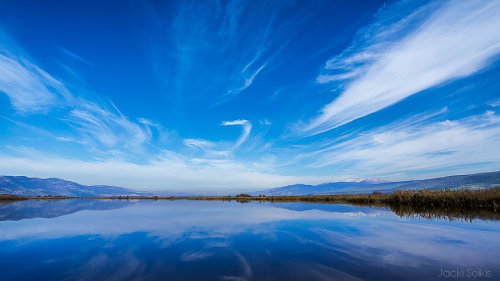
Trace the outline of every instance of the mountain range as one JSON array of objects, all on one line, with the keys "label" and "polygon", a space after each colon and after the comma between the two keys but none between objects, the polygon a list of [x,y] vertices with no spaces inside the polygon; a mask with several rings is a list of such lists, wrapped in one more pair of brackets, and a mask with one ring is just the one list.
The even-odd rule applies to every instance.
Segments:
[{"label": "mountain range", "polygon": [[255,192],[251,192],[250,195],[282,196],[301,195],[345,194],[381,192],[385,193],[400,189],[412,190],[433,189],[456,189],[465,188],[470,189],[487,188],[495,186],[500,186],[500,171],[493,172],[463,175],[458,175],[429,179],[391,182],[374,179],[358,180],[354,180],[342,182],[333,182],[316,185],[308,185],[300,184],[281,187]]},{"label": "mountain range", "polygon": [[[341,182],[332,182],[314,185],[297,184],[249,193],[251,195],[282,196],[303,195],[342,194],[354,193],[391,192],[398,189],[416,190],[427,189],[473,189],[488,188],[496,186],[500,186],[500,171],[494,172],[450,176],[430,179],[393,182],[384,181],[376,179],[368,179],[352,180]],[[150,192],[135,191],[121,187],[100,185],[92,186],[82,185],[74,182],[56,178],[49,178],[45,179],[20,176],[0,176],[0,194],[7,194],[19,196],[51,196],[84,197],[129,196],[196,196],[198,195],[184,192],[172,192],[168,191]]]},{"label": "mountain range", "polygon": [[46,179],[21,176],[0,176],[0,194],[7,194],[19,196],[56,196],[79,197],[96,197],[119,196],[193,196],[193,194],[182,192],[171,192],[167,191],[155,192],[145,192],[135,191],[121,187],[101,185],[92,186],[82,185],[74,182],[56,178],[48,178]]}]

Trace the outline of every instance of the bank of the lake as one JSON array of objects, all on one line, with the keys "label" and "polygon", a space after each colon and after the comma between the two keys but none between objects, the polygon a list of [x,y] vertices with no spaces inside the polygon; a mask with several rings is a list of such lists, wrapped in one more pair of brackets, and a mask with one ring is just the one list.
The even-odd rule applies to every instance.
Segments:
[{"label": "bank of the lake", "polygon": [[[451,220],[459,219],[470,220],[476,219],[491,220],[500,220],[500,187],[490,189],[476,190],[432,190],[410,191],[400,190],[390,193],[323,195],[285,196],[252,196],[245,194],[234,196],[175,197],[148,196],[86,197],[84,199],[95,200],[180,200],[205,201],[236,201],[241,203],[250,202],[297,202],[339,204],[347,204],[363,206],[374,206],[388,208],[400,217],[419,217],[432,219],[437,218],[443,218]],[[10,195],[0,195],[0,204],[5,203],[26,200],[55,200],[74,199],[77,197],[50,196],[40,197],[22,197]]]},{"label": "bank of the lake", "polygon": [[142,197],[128,196],[106,197],[90,197],[93,199],[132,199],[155,200],[194,200],[255,201],[288,202],[309,202],[332,203],[346,203],[357,204],[402,206],[443,208],[482,209],[497,210],[500,203],[500,187],[490,188],[492,189],[470,190],[422,190],[418,191],[402,190],[398,190],[391,193],[353,194],[321,195],[285,196],[251,196],[246,194],[242,194],[234,196],[212,196],[190,197],[168,197],[156,196]]}]

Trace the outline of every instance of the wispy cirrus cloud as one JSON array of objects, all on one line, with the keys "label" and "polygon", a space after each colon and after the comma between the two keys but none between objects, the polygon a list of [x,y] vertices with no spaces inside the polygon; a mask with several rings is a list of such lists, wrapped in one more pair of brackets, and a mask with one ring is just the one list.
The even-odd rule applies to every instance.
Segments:
[{"label": "wispy cirrus cloud", "polygon": [[[195,154],[191,156],[195,159],[196,152],[201,152],[201,158],[198,158],[199,160],[202,159],[220,160],[221,159],[231,159],[233,155],[233,151],[229,149],[227,143],[221,142],[216,142],[203,139],[183,139],[183,145],[193,150],[194,150]],[[200,161],[206,161],[202,160]]]},{"label": "wispy cirrus cloud", "polygon": [[65,48],[61,47],[60,48],[60,49],[64,54],[73,59],[83,63],[91,65],[89,64],[92,64],[80,56],[69,50]]},{"label": "wispy cirrus cloud", "polygon": [[[497,154],[488,152],[499,145],[497,130],[498,98],[494,79],[498,67],[472,77],[495,60],[499,52],[499,5],[497,1],[398,1],[384,7],[375,17],[374,23],[360,30],[348,48],[323,64],[325,52],[345,43],[342,38],[352,38],[355,22],[365,21],[379,5],[366,10],[344,4],[340,9],[327,1],[229,1],[171,1],[163,5],[156,1],[139,1],[151,9],[151,14],[139,15],[140,20],[153,20],[156,30],[140,34],[152,38],[143,48],[155,63],[154,73],[164,88],[151,81],[149,72],[122,71],[111,62],[125,59],[132,66],[147,69],[141,57],[127,57],[137,51],[136,47],[110,54],[110,60],[104,59],[102,53],[113,49],[88,52],[90,62],[99,61],[99,65],[88,64],[86,58],[55,45],[55,53],[50,47],[35,53],[45,57],[39,62],[0,32],[0,94],[6,94],[4,119],[9,131],[0,138],[0,166],[2,173],[24,173],[29,176],[63,177],[91,184],[112,184],[138,187],[175,189],[238,188],[258,189],[297,183],[312,183],[346,177],[402,175],[400,179],[420,177],[443,169],[470,172],[498,167]],[[314,138],[301,138],[324,132],[388,107],[414,94],[468,76],[473,76],[449,86],[417,105],[398,104],[397,109],[379,118],[367,118]],[[299,137],[287,138],[288,123],[293,120],[311,117],[310,111],[322,107],[324,111],[294,131]],[[419,119],[417,114],[434,110],[439,107],[450,110],[437,118]],[[326,88],[341,94],[333,100],[316,94]],[[355,17],[332,17],[331,12],[344,9]],[[157,117],[159,122],[131,115],[142,111]],[[91,90],[108,91],[119,106]],[[132,83],[122,83],[122,77],[131,78]],[[232,130],[233,137],[218,133]],[[94,88],[86,87],[86,81],[94,83]],[[235,111],[243,119],[233,120]],[[317,76],[312,89],[310,79]],[[163,124],[178,131],[166,129]]]},{"label": "wispy cirrus cloud", "polygon": [[62,118],[75,127],[80,134],[91,141],[93,140],[106,147],[114,147],[124,145],[130,148],[137,147],[147,142],[151,139],[151,131],[148,126],[138,122],[134,122],[122,114],[111,109],[106,109],[94,103],[86,102],[79,107],[71,110],[68,115]]},{"label": "wispy cirrus cloud", "polygon": [[351,173],[361,175],[372,176],[391,175],[395,178],[410,173],[417,173],[421,175],[433,176],[446,175],[448,170],[460,171],[460,166],[465,167],[464,173],[473,169],[477,171],[488,170],[496,170],[500,165],[500,154],[496,148],[500,145],[500,117],[491,110],[485,113],[456,120],[450,120],[431,122],[422,122],[422,120],[411,119],[380,127],[339,143],[329,146],[317,153],[311,153],[309,166],[315,168],[330,166],[344,167],[342,173]]},{"label": "wispy cirrus cloud", "polygon": [[326,177],[319,177],[287,176],[274,173],[269,167],[255,166],[250,163],[229,159],[194,158],[170,151],[165,150],[158,154],[151,156],[144,156],[143,163],[139,164],[117,158],[109,158],[87,161],[67,158],[28,150],[30,151],[19,151],[16,156],[0,153],[0,171],[5,174],[16,175],[26,175],[42,177],[49,177],[53,175],[85,184],[102,184],[115,185],[144,190],[177,190],[203,192],[203,191],[256,190],[291,184],[304,181],[316,183],[327,181]]},{"label": "wispy cirrus cloud", "polygon": [[61,81],[53,77],[49,74],[30,61],[26,54],[0,29],[0,68],[2,72],[0,76],[0,91],[8,96],[13,107],[19,112],[24,113],[45,111],[54,106],[66,103],[70,97],[69,93]]},{"label": "wispy cirrus cloud", "polygon": [[[223,121],[219,124],[224,127],[233,126],[241,127],[241,132],[238,138],[230,141],[226,140],[212,141],[204,139],[183,139],[183,145],[190,149],[189,152],[193,152],[192,156],[196,157],[201,152],[202,158],[211,159],[244,159],[249,160],[249,158],[259,161],[266,159],[274,159],[271,155],[266,155],[265,151],[272,143],[265,138],[271,124],[268,120],[258,120],[255,127],[250,121],[242,119],[228,121]],[[266,167],[272,170],[276,163],[269,165],[269,161],[263,160],[268,164],[249,161],[248,164],[254,166]]]},{"label": "wispy cirrus cloud", "polygon": [[[161,131],[157,124],[143,118],[133,121],[121,113],[112,102],[101,102],[97,100],[91,100],[86,97],[76,95],[68,89],[64,82],[45,71],[34,62],[15,41],[4,32],[0,30],[0,67],[2,74],[0,78],[0,91],[7,95],[13,107],[18,113],[35,115],[42,114],[49,116],[55,120],[65,122],[75,129],[72,133],[79,137],[67,136],[56,136],[57,140],[69,141],[73,140],[78,143],[95,144],[94,148],[102,145],[107,149],[116,147],[137,148],[151,139],[151,128],[155,128]],[[86,89],[79,89],[80,93]]]},{"label": "wispy cirrus cloud", "polygon": [[231,126],[238,125],[242,126],[243,129],[241,135],[234,145],[233,148],[237,148],[238,147],[247,140],[250,134],[252,128],[252,124],[247,120],[236,120],[232,121],[224,121],[220,124],[223,126]]},{"label": "wispy cirrus cloud", "polygon": [[[44,139],[80,145],[84,151],[91,152],[87,160],[77,160],[68,156],[47,153],[42,149],[20,145],[4,146],[4,150],[0,156],[0,170],[5,174],[37,176],[42,177],[60,177],[84,183],[119,185],[135,188],[154,189],[160,190],[166,188],[200,190],[206,189],[223,190],[227,188],[252,189],[261,189],[299,181],[300,177],[278,175],[272,172],[273,164],[265,165],[260,161],[259,165],[234,159],[232,152],[249,139],[252,128],[251,122],[243,119],[221,122],[221,126],[242,126],[242,133],[235,142],[216,142],[200,139],[183,139],[183,145],[204,151],[200,158],[187,153],[186,155],[161,148],[145,151],[152,148],[156,140],[168,133],[163,126],[153,121],[143,118],[132,119],[125,115],[110,101],[103,102],[101,98],[91,98],[76,94],[68,88],[63,80],[57,79],[37,65],[35,61],[26,59],[20,48],[12,40],[8,47],[2,47],[0,66],[4,75],[0,80],[1,91],[7,95],[16,111],[30,116],[44,115],[52,121],[68,124],[71,130],[62,130],[58,127],[57,133],[53,133],[50,129],[38,129],[36,125],[10,119],[13,123],[30,131]],[[141,155],[141,161],[134,161],[134,155]],[[76,92],[85,93],[85,89],[81,88]],[[87,96],[94,96],[90,91]],[[232,176],[220,177],[221,174]],[[243,179],[247,184],[240,184]],[[158,134],[155,141],[154,134]]]},{"label": "wispy cirrus cloud", "polygon": [[244,67],[241,73],[243,80],[243,84],[239,87],[237,86],[234,88],[227,90],[227,91],[224,97],[221,102],[225,102],[231,99],[235,96],[237,95],[251,86],[254,80],[261,71],[266,67],[267,63],[268,62],[266,62],[261,65],[257,66],[257,68],[255,69],[250,69],[253,63],[253,61],[248,64],[248,65]]},{"label": "wispy cirrus cloud", "polygon": [[[267,1],[259,2],[244,0],[231,0],[229,1],[179,1],[174,3],[174,16],[163,14],[154,1],[144,1],[144,10],[152,22],[151,27],[154,34],[151,45],[151,51],[154,68],[161,82],[168,86],[168,92],[180,104],[195,102],[197,98],[207,101],[213,107],[226,103],[251,87],[258,79],[280,62],[277,57],[296,34],[297,28],[310,16],[310,7],[318,3],[305,4],[292,1]],[[301,9],[292,15],[286,13],[295,5]],[[169,34],[166,40],[159,40],[165,33]],[[283,13],[289,16],[282,20]]]},{"label": "wispy cirrus cloud", "polygon": [[[500,3],[496,1],[460,1],[436,1],[409,12],[402,9],[406,3],[394,5],[380,12],[379,21],[361,31],[354,43],[342,53],[327,62],[323,72],[317,79],[317,83],[327,83],[338,82],[332,86],[339,87],[338,81],[347,80],[340,95],[329,104],[323,107],[320,115],[314,118],[307,124],[298,129],[298,134],[307,136],[321,133],[343,125],[357,119],[383,109],[421,91],[473,74],[485,67],[500,53]],[[398,17],[393,14],[407,13],[404,17]],[[396,21],[388,23],[388,19]]]},{"label": "wispy cirrus cloud", "polygon": [[184,139],[183,141],[184,145],[188,146],[189,147],[197,148],[205,150],[206,149],[210,149],[216,146],[217,145],[213,142],[207,140],[201,139]]}]

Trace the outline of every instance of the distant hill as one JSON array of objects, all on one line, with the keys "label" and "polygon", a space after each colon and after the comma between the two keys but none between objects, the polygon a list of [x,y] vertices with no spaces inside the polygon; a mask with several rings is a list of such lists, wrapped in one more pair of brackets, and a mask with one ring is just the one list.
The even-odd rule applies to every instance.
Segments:
[{"label": "distant hill", "polygon": [[325,194],[339,190],[348,188],[357,187],[367,187],[375,185],[381,183],[378,181],[363,180],[361,181],[335,182],[325,183],[317,185],[312,185],[298,184],[275,188],[258,192],[253,192],[249,194],[253,195],[257,195],[261,194],[269,196],[284,196],[295,195],[318,194]]},{"label": "distant hill", "polygon": [[[351,180],[343,182],[332,182],[314,185],[297,184],[249,193],[251,195],[281,196],[302,195],[338,194],[355,193],[371,193],[375,191],[384,192],[391,192],[398,189],[420,190],[425,189],[466,188],[470,189],[487,188],[495,186],[500,186],[500,171],[494,172],[465,175],[460,175],[437,178],[422,180],[416,180],[396,182],[388,182],[375,179],[355,180]],[[0,176],[0,194],[6,194],[20,196],[51,196],[84,197],[129,196],[199,196],[199,194],[194,194],[183,192],[160,191],[156,192],[143,192],[135,191],[120,187],[99,185],[93,186],[82,185],[77,183],[57,178],[49,178],[45,179],[20,176]]]},{"label": "distant hill", "polygon": [[386,182],[374,179],[348,181],[344,182],[333,182],[316,185],[309,185],[299,184],[281,187],[250,193],[252,195],[280,196],[303,195],[338,194],[355,193],[371,193],[375,191],[384,192],[391,192],[398,189],[418,190],[425,189],[446,189],[450,188],[454,189],[465,188],[472,189],[483,188],[487,188],[495,186],[500,186],[500,171],[495,172],[451,176],[422,180],[416,180],[396,182]]},{"label": "distant hill", "polygon": [[166,191],[158,192],[139,192],[120,187],[100,185],[92,186],[88,186],[57,178],[49,178],[45,179],[20,176],[0,176],[0,194],[7,194],[19,196],[51,196],[84,197],[126,196],[152,196],[156,195],[161,196],[192,196],[191,194],[182,192],[170,192]]}]

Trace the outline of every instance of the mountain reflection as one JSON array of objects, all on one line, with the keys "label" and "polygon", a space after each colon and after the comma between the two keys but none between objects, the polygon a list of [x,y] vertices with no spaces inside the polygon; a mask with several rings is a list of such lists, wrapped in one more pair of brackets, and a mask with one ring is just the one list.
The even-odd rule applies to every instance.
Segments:
[{"label": "mountain reflection", "polygon": [[53,218],[74,213],[83,210],[109,210],[126,207],[135,203],[133,201],[113,200],[103,200],[66,199],[62,200],[34,200],[12,201],[0,201],[0,221],[7,220],[14,220],[12,221],[34,218]]}]

